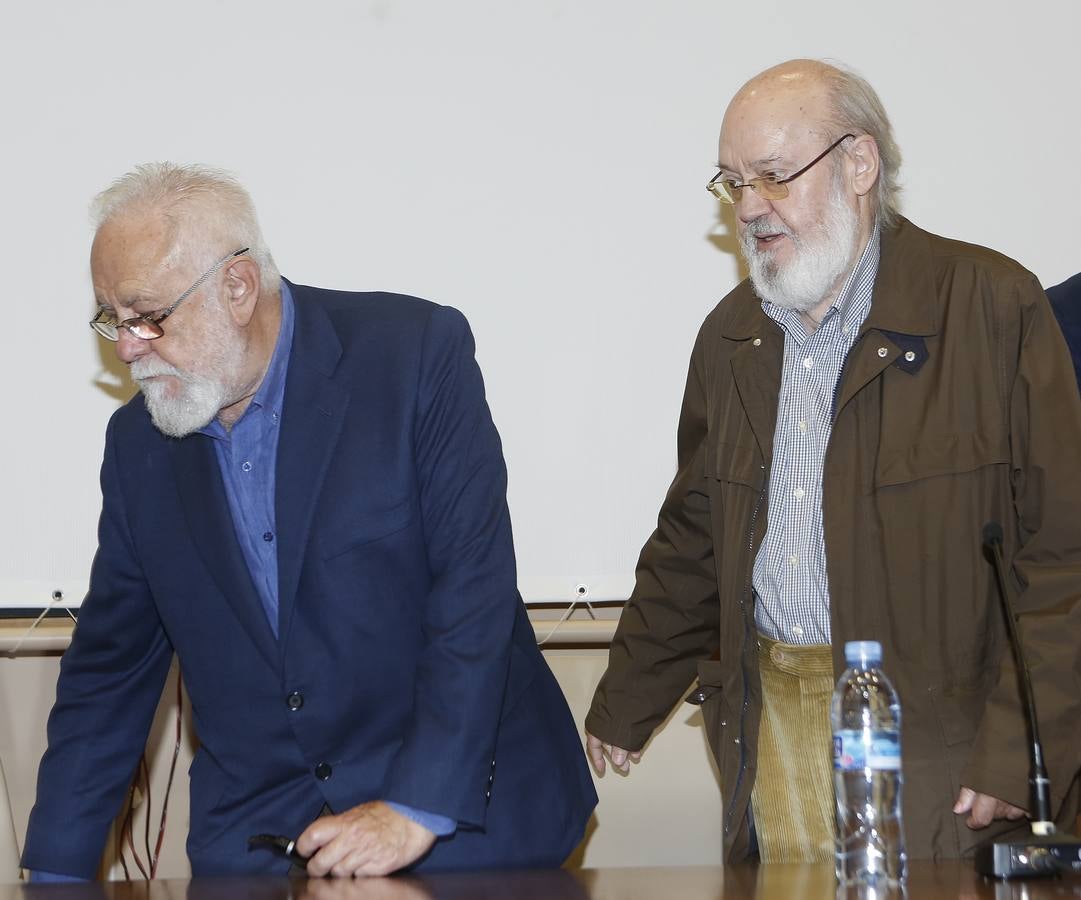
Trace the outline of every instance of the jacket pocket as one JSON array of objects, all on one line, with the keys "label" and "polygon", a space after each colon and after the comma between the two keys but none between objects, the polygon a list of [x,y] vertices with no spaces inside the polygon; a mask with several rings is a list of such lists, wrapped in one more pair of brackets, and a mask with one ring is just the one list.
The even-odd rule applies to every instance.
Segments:
[{"label": "jacket pocket", "polygon": [[761,490],[765,481],[765,470],[758,449],[754,447],[719,442],[711,450],[712,458],[707,460],[707,470],[719,481],[748,486],[756,490]]},{"label": "jacket pocket", "polygon": [[907,446],[889,449],[883,448],[879,455],[875,470],[875,487],[897,485],[932,477],[971,472],[986,466],[1009,462],[1009,448],[1006,434],[989,435],[976,433],[932,435]]},{"label": "jacket pocket", "polygon": [[697,663],[698,687],[686,698],[688,702],[701,707],[710,746],[716,750],[720,745],[722,731],[728,725],[723,712],[724,693],[722,685],[723,665],[717,660],[704,660]]},{"label": "jacket pocket", "polygon": [[367,510],[345,510],[336,516],[331,515],[323,526],[319,540],[322,558],[330,559],[361,546],[381,539],[402,530],[410,524],[416,512],[412,497],[388,508]]}]

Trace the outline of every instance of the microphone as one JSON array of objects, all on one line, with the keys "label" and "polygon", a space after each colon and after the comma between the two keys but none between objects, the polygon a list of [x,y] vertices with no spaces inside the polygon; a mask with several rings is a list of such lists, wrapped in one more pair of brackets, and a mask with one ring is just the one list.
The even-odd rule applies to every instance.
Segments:
[{"label": "microphone", "polygon": [[1006,584],[1006,568],[1003,556],[1003,530],[998,522],[990,521],[983,527],[983,546],[990,556],[995,570],[998,590],[1006,620],[1009,639],[1015,659],[1030,741],[1030,798],[1032,814],[1031,837],[1015,841],[1003,840],[986,843],[978,847],[975,854],[975,869],[982,875],[999,878],[1013,878],[1049,875],[1062,871],[1081,871],[1081,839],[1067,833],[1057,833],[1051,816],[1050,783],[1044,763],[1044,756],[1030,674],[1017,626],[1017,620]]}]

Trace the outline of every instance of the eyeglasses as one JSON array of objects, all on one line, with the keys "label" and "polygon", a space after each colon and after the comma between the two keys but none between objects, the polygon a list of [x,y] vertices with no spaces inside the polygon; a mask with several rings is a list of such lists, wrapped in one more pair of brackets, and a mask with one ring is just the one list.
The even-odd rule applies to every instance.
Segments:
[{"label": "eyeglasses", "polygon": [[730,179],[723,178],[721,171],[708,182],[705,188],[722,202],[735,205],[741,198],[743,189],[749,187],[765,200],[779,200],[789,197],[788,184],[808,171],[848,138],[854,138],[855,134],[847,133],[832,144],[805,166],[786,178],[767,176],[753,178],[744,183],[738,183]]},{"label": "eyeglasses", "polygon": [[124,328],[140,340],[153,340],[161,337],[164,333],[161,323],[173,313],[180,304],[229,261],[247,252],[250,248],[246,247],[226,255],[205,272],[172,304],[164,309],[119,321],[114,311],[105,307],[100,308],[89,324],[103,338],[115,342],[119,340],[119,329]]}]

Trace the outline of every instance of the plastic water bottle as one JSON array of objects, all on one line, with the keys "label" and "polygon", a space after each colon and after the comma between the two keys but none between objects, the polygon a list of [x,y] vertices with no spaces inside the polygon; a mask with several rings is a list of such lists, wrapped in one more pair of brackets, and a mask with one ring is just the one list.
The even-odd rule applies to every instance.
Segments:
[{"label": "plastic water bottle", "polygon": [[902,822],[901,713],[898,695],[880,667],[882,659],[881,644],[873,641],[860,641],[845,643],[846,670],[839,680],[832,699],[831,714],[834,750],[834,773],[837,821],[836,875],[841,885],[894,886],[904,882],[907,866]]}]

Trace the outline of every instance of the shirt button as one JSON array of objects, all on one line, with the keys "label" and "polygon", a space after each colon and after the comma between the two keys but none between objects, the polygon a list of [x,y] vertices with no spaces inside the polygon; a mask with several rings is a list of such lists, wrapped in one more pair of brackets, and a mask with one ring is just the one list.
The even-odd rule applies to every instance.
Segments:
[{"label": "shirt button", "polygon": [[814,363],[812,358],[808,357],[803,359],[802,363],[804,368],[809,370],[813,367]]},{"label": "shirt button", "polygon": [[799,559],[798,554],[792,554],[789,558],[790,564],[794,566],[798,565]]},{"label": "shirt button", "polygon": [[242,471],[246,473],[251,471],[253,467],[251,461],[244,461],[241,466]]},{"label": "shirt button", "polygon": [[888,351],[886,347],[878,347],[877,353],[880,358],[884,358],[887,355]]},{"label": "shirt button", "polygon": [[793,495],[797,500],[801,500],[804,497],[805,493],[804,489],[798,487],[793,491]]},{"label": "shirt button", "polygon": [[271,414],[271,418],[273,422],[277,422],[279,419],[279,413],[275,412]]},{"label": "shirt button", "polygon": [[304,705],[304,697],[298,692],[293,692],[288,696],[286,700],[288,708],[293,711],[299,710]]},{"label": "shirt button", "polygon": [[794,635],[800,637],[804,634],[802,627],[798,625],[794,625],[792,629]]},{"label": "shirt button", "polygon": [[315,777],[322,781],[328,781],[332,774],[332,768],[329,764],[322,762],[317,765],[314,770]]},{"label": "shirt button", "polygon": [[846,323],[842,328],[842,332],[847,335],[850,331],[850,326]]},{"label": "shirt button", "polygon": [[262,538],[265,542],[272,542],[274,538],[273,532],[268,531],[263,533]]},{"label": "shirt button", "polygon": [[807,425],[806,420],[798,420],[798,430],[802,433],[806,433],[807,429]]}]

